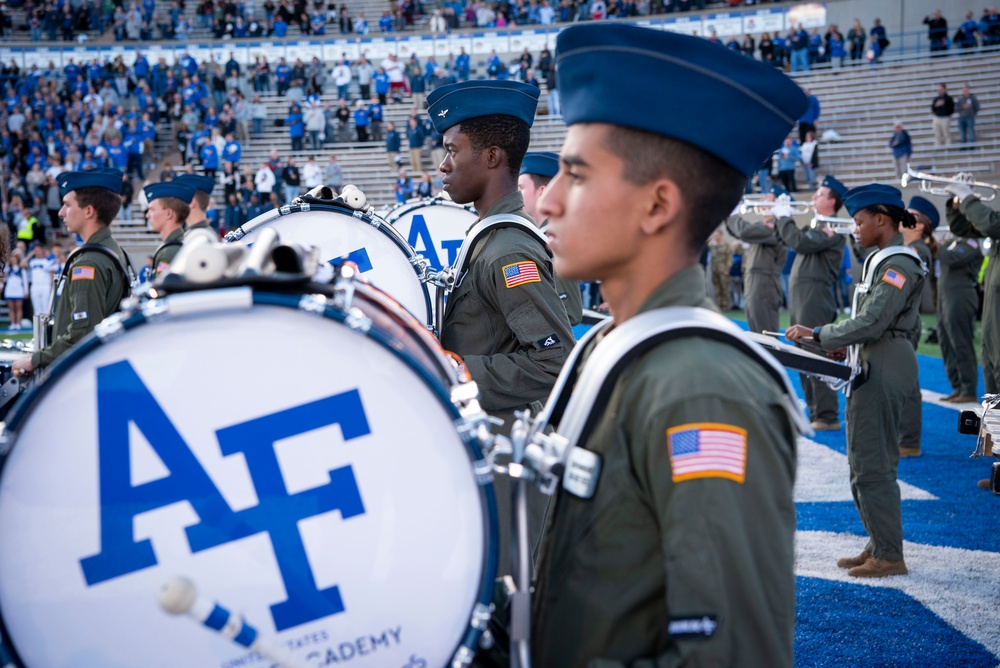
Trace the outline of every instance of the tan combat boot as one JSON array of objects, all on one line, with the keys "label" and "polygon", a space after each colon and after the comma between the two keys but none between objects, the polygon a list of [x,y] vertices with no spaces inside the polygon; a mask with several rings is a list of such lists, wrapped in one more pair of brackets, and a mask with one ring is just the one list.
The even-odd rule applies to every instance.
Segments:
[{"label": "tan combat boot", "polygon": [[837,567],[845,569],[849,569],[863,565],[872,558],[872,554],[867,551],[863,551],[861,554],[855,557],[848,557],[837,560]]},{"label": "tan combat boot", "polygon": [[859,577],[878,578],[897,575],[905,575],[909,573],[903,560],[887,560],[873,557],[863,564],[852,568],[848,571],[848,575],[854,577]]}]

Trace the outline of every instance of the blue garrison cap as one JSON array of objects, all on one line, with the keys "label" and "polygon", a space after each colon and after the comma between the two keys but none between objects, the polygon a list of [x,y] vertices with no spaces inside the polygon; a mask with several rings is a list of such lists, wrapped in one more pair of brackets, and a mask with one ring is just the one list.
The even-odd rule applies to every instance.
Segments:
[{"label": "blue garrison cap", "polygon": [[176,181],[167,181],[148,185],[144,187],[144,193],[148,202],[164,197],[173,197],[188,203],[193,199],[195,192],[194,187],[189,183],[179,183]]},{"label": "blue garrison cap", "polygon": [[888,206],[894,206],[901,209],[905,208],[900,191],[894,187],[873,183],[848,190],[844,196],[844,205],[852,217],[867,207],[880,204]]},{"label": "blue garrison cap", "polygon": [[544,177],[553,178],[558,173],[559,167],[559,158],[558,154],[551,152],[528,152],[523,159],[520,171],[520,174],[532,174]]},{"label": "blue garrison cap", "polygon": [[772,184],[768,191],[768,193],[772,194],[777,197],[784,195],[791,197],[789,192],[784,187],[779,184]]},{"label": "blue garrison cap", "polygon": [[782,142],[809,105],[803,90],[782,71],[702,38],[617,23],[603,23],[567,27],[557,37],[555,57],[565,123],[569,124],[598,122],[642,130],[685,142],[714,156],[746,175],[753,173]]},{"label": "blue garrison cap", "polygon": [[920,196],[914,196],[911,199],[907,208],[918,211],[929,219],[932,231],[938,227],[940,220],[940,215],[936,207],[928,200]]},{"label": "blue garrison cap", "polygon": [[427,97],[428,113],[437,131],[443,134],[447,129],[468,119],[491,115],[506,115],[515,117],[527,123],[529,127],[533,124],[540,89],[533,86],[515,81],[501,80],[475,80],[446,85],[434,89]]},{"label": "blue garrison cap", "polygon": [[97,187],[110,190],[115,193],[120,193],[124,175],[122,171],[115,169],[100,168],[84,171],[65,172],[58,177],[60,195],[64,198],[69,192],[86,187]]},{"label": "blue garrison cap", "polygon": [[827,188],[839,195],[843,201],[843,199],[848,189],[843,183],[836,178],[830,175],[828,175],[823,178],[820,185]]},{"label": "blue garrison cap", "polygon": [[[194,174],[182,174],[174,179],[173,183],[177,183],[186,185],[193,190],[199,190],[208,194],[213,192],[215,185],[215,181],[212,177]],[[191,197],[193,198],[194,194],[193,191]]]}]

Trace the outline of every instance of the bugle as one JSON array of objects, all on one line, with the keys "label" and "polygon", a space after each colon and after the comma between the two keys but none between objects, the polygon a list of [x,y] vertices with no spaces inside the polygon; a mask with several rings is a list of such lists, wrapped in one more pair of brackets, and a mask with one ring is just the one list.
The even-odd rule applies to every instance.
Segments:
[{"label": "bugle", "polygon": [[[918,183],[921,192],[938,196],[951,197],[952,193],[946,191],[945,186],[952,184],[962,184],[972,189],[974,195],[982,201],[992,201],[995,197],[1000,186],[988,183],[976,181],[970,173],[959,173],[952,177],[946,177],[915,170],[908,165],[907,171],[901,178],[901,185],[903,189],[911,184]],[[976,192],[977,189],[990,192]]]},{"label": "bugle", "polygon": [[750,214],[768,216],[773,215],[773,211],[776,206],[783,205],[787,205],[791,212],[791,215],[802,215],[812,212],[812,206],[811,202],[805,202],[793,201],[786,195],[782,195],[771,202],[760,197],[748,196],[744,198],[739,207],[739,213],[742,215]]},{"label": "bugle", "polygon": [[816,214],[812,219],[809,226],[814,229],[826,230],[830,230],[837,234],[853,234],[856,228],[856,224],[853,218],[842,218],[827,216]]}]

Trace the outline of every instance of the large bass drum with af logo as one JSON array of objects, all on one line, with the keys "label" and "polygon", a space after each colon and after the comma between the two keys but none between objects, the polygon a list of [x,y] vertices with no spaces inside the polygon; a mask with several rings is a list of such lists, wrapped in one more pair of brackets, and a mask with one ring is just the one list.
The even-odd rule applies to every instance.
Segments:
[{"label": "large bass drum with af logo", "polygon": [[413,249],[427,259],[433,269],[438,271],[453,264],[467,232],[478,220],[478,216],[472,206],[458,204],[450,200],[439,197],[431,197],[399,204],[380,214],[386,221],[392,225]]},{"label": "large bass drum with af logo", "polygon": [[[219,667],[270,665],[243,647],[186,617],[169,617],[157,604],[158,590],[174,577],[188,578],[202,595],[244,616],[264,637],[287,649],[301,666],[439,666],[468,663],[485,626],[496,567],[495,501],[483,449],[489,431],[471,386],[424,326],[379,290],[353,278],[335,288],[304,284],[298,288],[243,285],[175,292],[112,317],[53,366],[49,374],[20,400],[4,426],[0,465],[0,622],[16,665],[28,668]],[[226,354],[229,349],[281,351],[268,365],[248,364],[244,354]]]}]

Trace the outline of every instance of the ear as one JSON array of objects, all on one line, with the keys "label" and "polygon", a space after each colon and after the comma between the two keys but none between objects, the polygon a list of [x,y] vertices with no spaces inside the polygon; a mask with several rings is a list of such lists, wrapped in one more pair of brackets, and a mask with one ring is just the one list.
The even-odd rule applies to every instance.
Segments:
[{"label": "ear", "polygon": [[484,151],[487,167],[490,169],[498,169],[506,160],[506,154],[499,146],[491,146]]},{"label": "ear", "polygon": [[679,187],[673,180],[666,178],[659,178],[643,190],[645,199],[643,221],[640,227],[645,234],[652,236],[660,233],[670,226],[680,223],[684,206],[684,199]]}]

